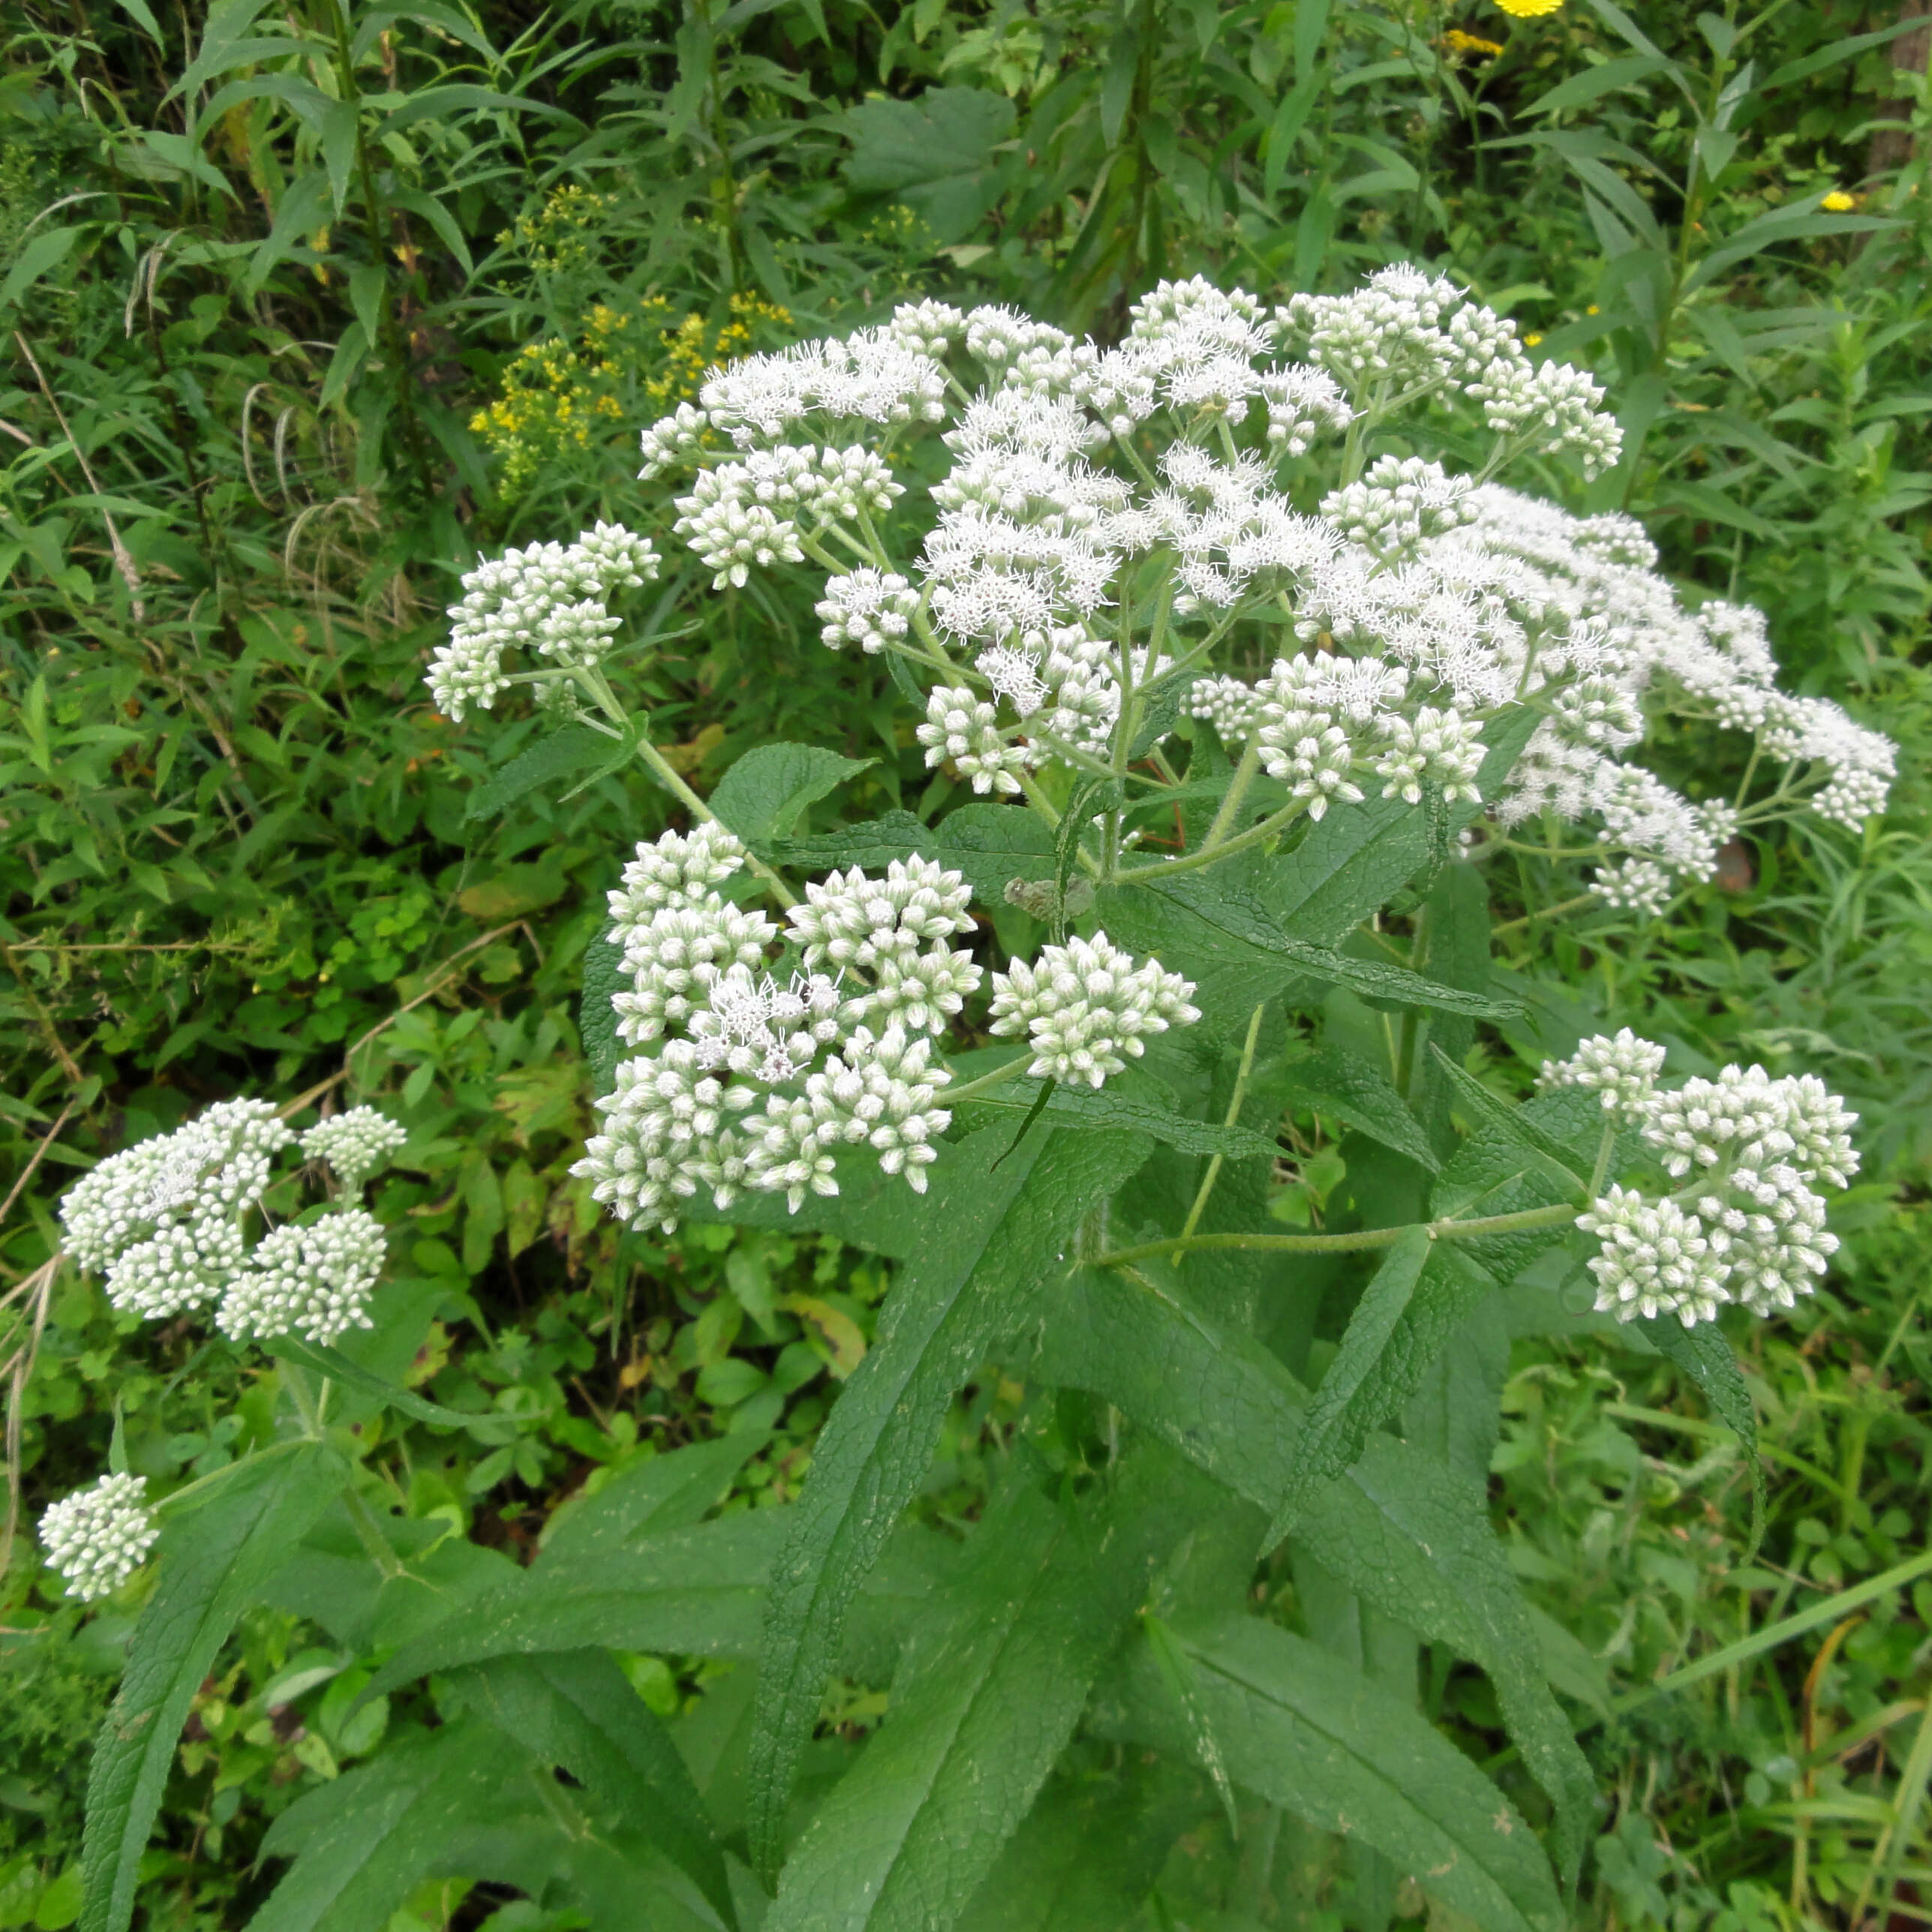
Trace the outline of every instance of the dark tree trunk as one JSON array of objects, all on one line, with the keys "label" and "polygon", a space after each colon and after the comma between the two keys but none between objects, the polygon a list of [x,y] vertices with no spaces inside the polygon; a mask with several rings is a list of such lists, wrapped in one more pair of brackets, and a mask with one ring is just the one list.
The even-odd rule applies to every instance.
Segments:
[{"label": "dark tree trunk", "polygon": [[[1901,0],[1898,19],[1917,19],[1921,24],[1899,36],[1891,44],[1891,62],[1895,73],[1924,75],[1932,62],[1932,0]],[[1873,133],[1868,156],[1867,179],[1875,180],[1906,164],[1914,157],[1914,137],[1909,127],[1882,128]],[[1913,111],[1910,101],[1896,99],[1879,110],[1883,118],[1906,122]]]}]

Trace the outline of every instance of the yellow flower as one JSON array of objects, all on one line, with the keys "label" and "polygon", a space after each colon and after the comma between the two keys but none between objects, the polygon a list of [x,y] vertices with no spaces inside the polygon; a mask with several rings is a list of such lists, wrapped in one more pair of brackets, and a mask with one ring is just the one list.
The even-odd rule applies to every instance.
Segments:
[{"label": "yellow flower", "polygon": [[1857,206],[1856,197],[1841,190],[1835,190],[1825,194],[1820,205],[1824,210],[1833,212],[1849,212]]},{"label": "yellow flower", "polygon": [[1523,19],[1538,17],[1557,11],[1564,3],[1564,0],[1495,0],[1495,4],[1513,18]]},{"label": "yellow flower", "polygon": [[1540,333],[1532,332],[1524,336],[1522,339],[1525,347],[1533,347],[1540,345],[1544,338]]},{"label": "yellow flower", "polygon": [[1443,38],[1443,45],[1450,53],[1486,57],[1499,55],[1504,50],[1502,44],[1453,27],[1447,30]]}]

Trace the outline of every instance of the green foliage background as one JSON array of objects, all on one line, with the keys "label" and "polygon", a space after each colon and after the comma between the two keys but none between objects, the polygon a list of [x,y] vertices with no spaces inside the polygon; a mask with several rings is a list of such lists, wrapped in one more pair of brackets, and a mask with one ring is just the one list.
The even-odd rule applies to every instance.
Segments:
[{"label": "green foliage background", "polygon": [[[908,292],[1015,302],[1068,326],[1117,329],[1126,302],[1162,276],[1204,272],[1271,296],[1414,257],[1451,272],[1610,384],[1627,455],[1577,505],[1645,517],[1678,573],[1769,611],[1789,681],[1830,693],[1900,741],[1902,783],[1855,856],[1842,839],[1795,834],[1734,855],[1670,925],[1609,945],[1528,919],[1504,930],[1528,1022],[1478,1040],[1471,1064],[1525,1084],[1545,1042],[1628,1023],[1678,1056],[1818,1071],[1864,1113],[1864,1175],[1833,1221],[1840,1265],[1814,1305],[1740,1339],[1760,1412],[1771,1507],[1764,1543],[1744,1563],[1752,1488],[1734,1439],[1661,1358],[1609,1355],[1594,1340],[1518,1339],[1491,1474],[1497,1517],[1546,1633],[1607,1802],[1584,1892],[1593,1924],[1736,1928],[1873,1923],[1932,1896],[1931,1582],[1880,1594],[1840,1617],[1837,1594],[1924,1547],[1932,1097],[1923,83],[1894,70],[1894,23],[1833,1],[1693,15],[1573,0],[1549,17],[1431,0],[11,9],[0,65],[0,1244],[5,1281],[23,1281],[54,1245],[53,1201],[72,1173],[236,1090],[378,1096],[410,1131],[377,1209],[409,1230],[363,1354],[476,1426],[370,1424],[377,1466],[428,1548],[446,1537],[451,1566],[526,1558],[551,1511],[654,1447],[741,1435],[732,1509],[797,1493],[819,1422],[871,1335],[887,1264],[819,1236],[696,1227],[670,1242],[617,1236],[566,1176],[587,1125],[587,1079],[575,1029],[585,950],[623,855],[663,824],[663,798],[629,774],[595,777],[560,803],[512,762],[537,734],[515,710],[458,733],[432,711],[419,680],[442,608],[477,551],[635,520],[635,434],[705,362],[868,317]],[[429,1707],[400,1694],[358,1702],[377,1660],[290,1615],[261,1613],[221,1654],[176,1762],[140,1879],[153,1927],[242,1926],[264,1832],[299,1792],[383,1753],[405,1756]],[[873,762],[843,795],[856,816],[947,801],[893,716],[877,666],[822,651],[808,610],[756,586],[666,635],[645,673],[654,740],[701,789],[762,741],[802,738]],[[119,1418],[132,1467],[165,1488],[236,1453],[274,1391],[218,1342],[142,1330],[69,1277],[17,1407],[28,1507],[88,1480]],[[82,1617],[17,1546],[0,1599],[0,1925],[69,1923],[84,1765],[131,1626],[118,1610]],[[950,1423],[918,1513],[931,1524],[977,1514],[1022,1390],[978,1386]],[[435,1880],[392,1930],[562,1924],[459,1882]],[[1426,1664],[1425,1708],[1486,1761],[1501,1730],[1486,1681]],[[1332,1843],[1298,1840],[1310,1927],[1379,1922]],[[729,1672],[717,1659],[628,1656],[630,1684],[670,1717]],[[1320,1143],[1283,1171],[1273,1212],[1318,1215],[1362,1149]],[[1647,1683],[1784,1617],[1825,1607],[1698,1685],[1645,1700]],[[877,1720],[876,1688],[854,1678],[828,1735]],[[1207,1909],[1170,1873],[1171,1924]]]}]

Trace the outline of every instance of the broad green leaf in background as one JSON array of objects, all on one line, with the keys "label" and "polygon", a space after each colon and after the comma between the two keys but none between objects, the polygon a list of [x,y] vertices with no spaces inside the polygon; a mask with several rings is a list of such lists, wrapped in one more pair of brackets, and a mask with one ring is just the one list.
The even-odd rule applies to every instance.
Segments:
[{"label": "broad green leaf in background", "polygon": [[1028,1816],[957,1923],[960,1932],[1118,1932],[1134,1924],[1178,1836],[1201,1816],[1203,1787],[1189,1771],[1172,1761],[1128,1765],[1116,1780],[1065,1777],[1052,1783]]},{"label": "broad green leaf in background", "polygon": [[[1398,1438],[1377,1432],[1344,1475],[1312,1493],[1294,1533],[1297,1543],[1365,1600],[1481,1666],[1494,1684],[1506,1723],[1528,1768],[1555,1805],[1561,1862],[1573,1877],[1593,1814],[1595,1780],[1543,1678],[1542,1653],[1528,1606],[1477,1496],[1451,1471]],[[1089,1389],[1159,1436],[1217,1481],[1272,1514],[1294,1482],[1307,1393],[1262,1343],[1215,1324],[1179,1291],[1140,1272],[1086,1269],[1071,1275],[1044,1318],[1031,1371],[1049,1385]]]},{"label": "broad green leaf in background", "polygon": [[747,843],[756,844],[790,836],[804,810],[876,761],[849,759],[820,747],[771,743],[758,747],[738,759],[724,774],[708,802],[717,818]]},{"label": "broad green leaf in background", "polygon": [[518,799],[552,780],[610,762],[614,744],[608,735],[580,725],[565,727],[539,740],[474,789],[467,804],[464,816],[469,821],[494,819]]},{"label": "broad green leaf in background", "polygon": [[1008,882],[1017,877],[1030,880],[1051,879],[1055,870],[1054,834],[1036,814],[1005,807],[976,803],[960,807],[931,827],[906,810],[807,837],[771,840],[766,849],[775,863],[813,873],[854,864],[877,872],[892,861],[916,853],[960,872],[982,905],[998,905]]},{"label": "broad green leaf in background", "polygon": [[1429,848],[1429,813],[1425,808],[1396,799],[1370,800],[1345,812],[1331,812],[1312,827],[1297,847],[1272,863],[1268,896],[1272,909],[1289,933],[1315,945],[1334,947],[1391,897],[1426,861]]},{"label": "broad green leaf in background", "polygon": [[889,1715],[860,1761],[820,1807],[787,1863],[763,1932],[899,1932],[951,1924],[991,1867],[1071,1737],[1095,1678],[1145,1592],[1155,1564],[1192,1528],[1203,1483],[1155,1445],[1146,1447],[1098,1508],[1071,1512],[1027,1487],[1015,1488],[989,1510],[948,1594],[948,1624],[941,1636],[916,1642],[910,1663],[894,1684]]},{"label": "broad green leaf in background", "polygon": [[739,1657],[754,1652],[768,1573],[786,1528],[783,1512],[769,1511],[739,1516],[645,1538],[626,1549],[602,1553],[593,1564],[533,1566],[470,1602],[431,1630],[404,1645],[371,1681],[362,1695],[371,1697],[418,1676],[497,1657],[599,1647]]},{"label": "broad green leaf in background", "polygon": [[691,1878],[729,1924],[733,1908],[721,1846],[686,1764],[655,1715],[645,1705],[616,1663],[599,1651],[586,1650],[530,1657],[500,1657],[458,1673],[455,1680],[468,1707],[542,1762],[563,1768],[598,1801],[618,1813],[626,1829],[649,1843]]},{"label": "broad green leaf in background", "polygon": [[[1272,1158],[1275,1143],[1250,1128],[1189,1118],[1152,1099],[1116,1090],[1115,1081],[1099,1090],[1055,1085],[1042,1112],[1046,1124],[1069,1128],[1136,1131],[1161,1144],[1189,1154]],[[981,1107],[1012,1116],[1028,1113],[1040,1100],[1043,1083],[1021,1077],[961,1105],[962,1115]]]},{"label": "broad green leaf in background", "polygon": [[768,1437],[759,1431],[746,1430],[640,1460],[614,1474],[593,1494],[567,1498],[548,1519],[540,1538],[540,1549],[533,1569],[556,1569],[592,1561],[641,1536],[690,1528],[723,1498],[738,1470],[764,1446]]},{"label": "broad green leaf in background", "polygon": [[169,1523],[161,1540],[159,1577],[135,1632],[123,1679],[99,1735],[90,1777],[83,1858],[86,1895],[80,1922],[83,1932],[125,1932],[132,1918],[140,1862],[193,1699],[239,1615],[343,1486],[348,1472],[341,1458],[319,1441],[290,1442],[232,1467],[193,1509]]},{"label": "broad green leaf in background", "polygon": [[1320,1483],[1338,1477],[1357,1458],[1369,1429],[1400,1401],[1393,1387],[1397,1374],[1396,1345],[1405,1314],[1435,1249],[1426,1227],[1405,1229],[1386,1254],[1352,1313],[1338,1351],[1311,1399],[1297,1446],[1300,1454],[1286,1493],[1278,1501],[1267,1536],[1271,1546],[1292,1528],[1309,1493]]},{"label": "broad green leaf in background", "polygon": [[1325,1044],[1311,1055],[1281,1067],[1275,1078],[1292,1104],[1333,1118],[1434,1173],[1439,1164],[1417,1119],[1386,1074],[1361,1056],[1337,1045]]},{"label": "broad green leaf in background", "polygon": [[841,124],[853,147],[845,170],[847,183],[858,194],[893,194],[924,218],[936,242],[950,244],[965,238],[999,191],[993,166],[997,149],[1014,134],[1016,117],[1012,104],[999,94],[970,87],[931,88],[912,101],[872,99],[848,110]]},{"label": "broad green leaf in background", "polygon": [[[1196,1688],[1233,1780],[1318,1826],[1372,1846],[1432,1895],[1489,1932],[1557,1932],[1566,1923],[1555,1882],[1529,1827],[1493,1784],[1408,1703],[1380,1689],[1332,1654],[1260,1619],[1239,1615],[1176,1636],[1194,1667]],[[1138,1647],[1117,1708],[1104,1710],[1103,1722],[1127,1738],[1185,1751],[1188,1734],[1146,1646]]]},{"label": "broad green leaf in background", "polygon": [[816,1717],[847,1607],[926,1471],[951,1397],[999,1338],[1024,1321],[1089,1207],[1122,1183],[1146,1158],[1150,1143],[1128,1134],[1033,1134],[1008,1155],[1011,1128],[996,1125],[954,1147],[943,1185],[930,1197],[921,1245],[894,1281],[873,1347],[846,1384],[816,1444],[813,1465],[771,1579],[752,1750],[750,1825],[755,1865],[771,1880],[782,1863],[783,1819],[800,1756]]},{"label": "broad green leaf in background", "polygon": [[490,1857],[491,1825],[520,1823],[521,1813],[538,1810],[533,1787],[520,1804],[506,1797],[506,1784],[530,1777],[534,1768],[526,1752],[506,1746],[500,1731],[473,1720],[461,1721],[392,1744],[372,1761],[306,1794],[275,1821],[262,1843],[264,1858],[293,1856],[296,1862],[249,1924],[248,1932],[367,1932],[386,1923],[415,1882],[433,1867],[455,1858],[466,1874],[515,1881],[529,1874]]}]

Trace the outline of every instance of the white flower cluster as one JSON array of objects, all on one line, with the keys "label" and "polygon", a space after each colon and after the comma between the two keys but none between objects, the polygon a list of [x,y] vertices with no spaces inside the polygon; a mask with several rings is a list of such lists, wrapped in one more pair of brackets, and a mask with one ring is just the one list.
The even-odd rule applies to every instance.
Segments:
[{"label": "white flower cluster", "polygon": [[[721,587],[807,559],[826,569],[816,613],[828,647],[897,654],[927,696],[916,734],[927,759],[987,796],[1016,798],[1032,769],[1162,756],[1161,723],[1185,709],[1257,754],[1312,819],[1369,795],[1481,804],[1504,831],[1534,820],[1589,826],[1602,852],[1592,891],[1615,909],[1651,916],[1711,870],[1741,821],[1678,794],[1634,760],[1647,709],[1666,706],[1758,736],[1762,771],[1784,769],[1776,810],[1793,798],[1848,826],[1882,809],[1896,762],[1892,745],[1826,701],[1780,693],[1762,617],[1727,602],[1684,608],[1639,525],[1620,513],[1582,518],[1413,452],[1415,411],[1444,406],[1493,439],[1483,473],[1525,451],[1570,452],[1588,474],[1617,459],[1619,432],[1587,372],[1532,359],[1510,323],[1442,278],[1396,266],[1342,296],[1297,295],[1281,308],[1199,279],[1164,283],[1134,307],[1124,338],[1105,348],[1008,308],[908,302],[881,326],[733,362],[644,435],[646,476],[692,467],[677,524]],[[517,552],[476,572],[431,683],[452,714],[501,688],[501,645],[522,642],[563,673],[606,648],[608,589],[656,573],[648,545],[602,526],[572,546]],[[755,915],[661,933],[665,981],[626,1020],[634,1044],[678,1019],[679,976],[741,963],[756,977],[771,936]],[[1481,756],[1498,715],[1527,704],[1541,716],[1513,770],[1479,799]],[[901,445],[936,428],[945,445],[929,489],[907,494],[892,473]],[[1303,473],[1346,435],[1330,487]],[[1222,668],[1233,662],[1269,667],[1251,690]]]},{"label": "white flower cluster", "polygon": [[322,1120],[300,1136],[300,1146],[305,1156],[326,1162],[345,1189],[354,1191],[407,1140],[404,1129],[373,1107],[362,1105]]},{"label": "white flower cluster", "polygon": [[137,1476],[111,1474],[49,1507],[41,1516],[41,1537],[53,1568],[68,1580],[67,1595],[83,1601],[92,1601],[113,1594],[136,1572],[160,1531],[143,1498],[146,1480]]},{"label": "white flower cluster", "polygon": [[618,621],[606,609],[606,600],[620,588],[635,588],[659,575],[660,559],[651,542],[620,526],[599,522],[568,546],[552,542],[507,552],[464,575],[462,602],[450,608],[451,635],[434,654],[427,679],[438,708],[458,722],[472,705],[488,709],[509,681],[502,666],[505,652],[519,647],[560,667],[594,665],[605,655]]},{"label": "white flower cluster", "polygon": [[1669,1313],[1691,1327],[1733,1303],[1767,1316],[1811,1291],[1837,1242],[1825,1227],[1825,1205],[1813,1183],[1847,1186],[1859,1163],[1849,1135],[1857,1118],[1813,1075],[1774,1078],[1760,1066],[1726,1066],[1714,1080],[1693,1078],[1672,1091],[1657,1089],[1665,1050],[1625,1030],[1585,1041],[1569,1060],[1545,1063],[1543,1084],[1596,1090],[1609,1114],[1635,1126],[1675,1187],[1659,1196],[1615,1185],[1578,1220],[1602,1245],[1589,1265],[1597,1281],[1597,1308],[1625,1321]]},{"label": "white flower cluster", "polygon": [[833,1168],[841,1145],[868,1143],[883,1168],[921,1190],[950,1115],[936,1101],[950,1076],[931,1046],[980,982],[981,969],[950,939],[972,929],[961,878],[920,858],[892,861],[882,879],[855,868],[809,886],[806,902],[789,910],[789,935],[809,969],[782,984],[765,966],[781,931],[762,913],[741,910],[711,888],[743,866],[744,847],[723,828],[709,825],[641,846],[609,903],[631,985],[612,998],[620,1036],[633,1045],[663,1044],[618,1065],[613,1092],[598,1103],[605,1122],[573,1171],[592,1180],[593,1196],[632,1226],[675,1226],[680,1204],[705,1187],[722,1208],[745,1188],[784,1193],[795,1211],[807,1191],[836,1192]]},{"label": "white flower cluster", "polygon": [[149,1140],[104,1160],[67,1193],[60,1207],[68,1251],[83,1269],[103,1272],[113,1306],[158,1319],[205,1305],[215,1299],[245,1260],[244,1216],[259,1202],[269,1182],[272,1157],[296,1138],[266,1101],[236,1100],[216,1104],[175,1132]]},{"label": "white flower cluster", "polygon": [[247,1266],[232,1279],[217,1311],[218,1327],[236,1341],[294,1333],[320,1345],[331,1345],[350,1328],[373,1327],[366,1306],[380,1275],[384,1256],[385,1232],[380,1222],[359,1208],[326,1213],[308,1225],[287,1223],[272,1230],[255,1246]]},{"label": "white flower cluster", "polygon": [[[618,1065],[611,1093],[597,1102],[604,1122],[572,1171],[590,1181],[593,1196],[630,1226],[671,1227],[702,1188],[723,1209],[746,1190],[783,1194],[795,1212],[809,1193],[835,1194],[840,1149],[865,1145],[884,1170],[921,1191],[951,1115],[942,1102],[952,1077],[937,1044],[982,982],[982,969],[954,941],[974,929],[963,877],[919,856],[890,861],[882,877],[855,867],[810,883],[780,928],[711,890],[743,864],[744,847],[715,825],[642,846],[610,903],[631,987],[612,996],[621,1037],[651,1049]],[[1032,1073],[1098,1086],[1143,1051],[1146,1036],[1197,1019],[1189,983],[1150,960],[1139,964],[1101,935],[1071,941],[994,978],[991,1032],[1029,1035]],[[804,969],[783,985],[764,962],[782,939],[795,947]]]},{"label": "white flower cluster", "polygon": [[1198,1020],[1200,1011],[1188,1003],[1194,985],[1151,959],[1139,964],[1099,931],[1090,940],[1074,937],[1064,945],[1049,945],[1034,962],[1014,961],[1007,972],[993,975],[992,1034],[1003,1036],[1026,1035],[1035,1056],[1028,1070],[1031,1076],[1099,1088],[1107,1077],[1123,1071],[1126,1059],[1143,1054],[1146,1036]]},{"label": "white flower cluster", "polygon": [[714,588],[744,585],[753,567],[803,560],[799,527],[807,524],[808,539],[829,522],[853,521],[886,512],[903,491],[880,458],[861,446],[837,449],[807,445],[759,450],[700,473],[693,492],[676,500],[679,515],[675,527],[714,575]]},{"label": "white flower cluster", "polygon": [[[273,1155],[298,1140],[265,1101],[240,1099],[215,1104],[184,1126],[105,1159],[66,1194],[61,1209],[69,1251],[83,1269],[102,1272],[112,1304],[157,1319],[218,1302],[216,1324],[234,1340],[295,1333],[329,1344],[350,1327],[370,1325],[365,1306],[379,1276],[383,1252],[382,1225],[359,1208],[336,1208],[306,1225],[283,1224],[249,1248],[245,1220],[269,1188]],[[331,1165],[346,1190],[352,1191],[407,1138],[402,1129],[373,1107],[359,1107],[321,1122],[299,1137],[303,1153]]]}]

